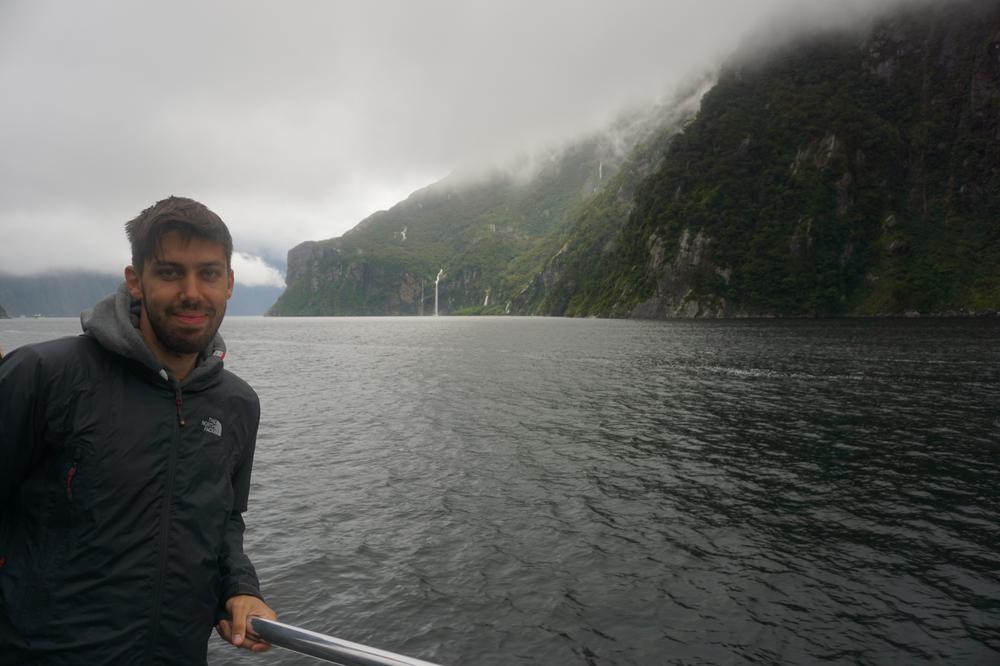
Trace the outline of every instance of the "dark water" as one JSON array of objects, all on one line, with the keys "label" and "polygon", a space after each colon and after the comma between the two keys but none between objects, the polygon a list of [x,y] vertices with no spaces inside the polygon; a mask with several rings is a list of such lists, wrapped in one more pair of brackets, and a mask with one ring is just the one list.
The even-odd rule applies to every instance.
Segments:
[{"label": "dark water", "polygon": [[[246,538],[270,602],[286,622],[446,664],[904,664],[998,664],[1000,652],[1000,320],[665,322],[501,318],[301,319],[231,318],[223,327],[230,349],[226,364],[256,387],[264,407]],[[211,664],[319,664],[278,649],[257,658],[217,644],[210,651]],[[0,321],[0,347],[56,334],[57,322]]]}]

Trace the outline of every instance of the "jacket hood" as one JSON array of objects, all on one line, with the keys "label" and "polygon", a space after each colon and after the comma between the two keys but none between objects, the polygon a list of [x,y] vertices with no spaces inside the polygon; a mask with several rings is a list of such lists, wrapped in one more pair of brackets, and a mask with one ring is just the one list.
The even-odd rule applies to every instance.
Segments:
[{"label": "jacket hood", "polygon": [[[105,349],[140,363],[159,375],[165,380],[176,384],[176,379],[155,356],[145,343],[139,330],[140,302],[132,298],[124,281],[114,293],[101,300],[92,308],[81,312],[81,323],[84,333],[96,339]],[[195,368],[182,384],[186,385],[198,378],[212,373],[221,367],[226,348],[221,335],[217,333],[206,349],[200,354]]]}]

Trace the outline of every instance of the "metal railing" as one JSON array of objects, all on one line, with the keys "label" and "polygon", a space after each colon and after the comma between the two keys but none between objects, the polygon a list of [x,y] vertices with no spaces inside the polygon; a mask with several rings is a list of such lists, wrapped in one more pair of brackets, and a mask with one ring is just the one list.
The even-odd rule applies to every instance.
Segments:
[{"label": "metal railing", "polygon": [[273,645],[343,666],[438,666],[436,664],[351,642],[279,622],[257,617],[250,617],[248,628],[257,636]]}]

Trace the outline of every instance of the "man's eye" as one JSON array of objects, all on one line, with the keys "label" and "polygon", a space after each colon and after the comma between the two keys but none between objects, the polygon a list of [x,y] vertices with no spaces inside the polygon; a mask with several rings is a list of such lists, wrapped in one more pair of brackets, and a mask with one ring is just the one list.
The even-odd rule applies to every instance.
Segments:
[{"label": "man's eye", "polygon": [[170,280],[178,278],[178,273],[176,269],[170,268],[159,268],[157,272],[158,277],[165,280]]},{"label": "man's eye", "polygon": [[220,272],[216,269],[204,269],[202,272],[203,279],[211,281],[218,279]]}]

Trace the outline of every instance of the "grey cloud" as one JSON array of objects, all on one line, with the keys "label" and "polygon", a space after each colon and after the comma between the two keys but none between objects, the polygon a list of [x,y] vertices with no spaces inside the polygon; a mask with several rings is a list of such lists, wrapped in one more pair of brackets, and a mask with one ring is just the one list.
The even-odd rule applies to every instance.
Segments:
[{"label": "grey cloud", "polygon": [[533,146],[554,144],[604,124],[627,106],[659,97],[688,77],[716,65],[750,33],[779,35],[819,22],[836,22],[866,11],[873,2],[802,0],[630,0],[612,3],[565,0],[488,2],[334,2],[303,0],[291,4],[257,1],[126,3],[108,1],[68,3],[45,0],[10,0],[0,5],[0,88],[6,92],[0,115],[0,270],[31,271],[57,266],[119,269],[124,246],[120,225],[148,204],[168,194],[195,196],[220,212],[231,224],[239,250],[280,256],[297,241],[340,235],[365,216],[462,165],[500,160]]}]

